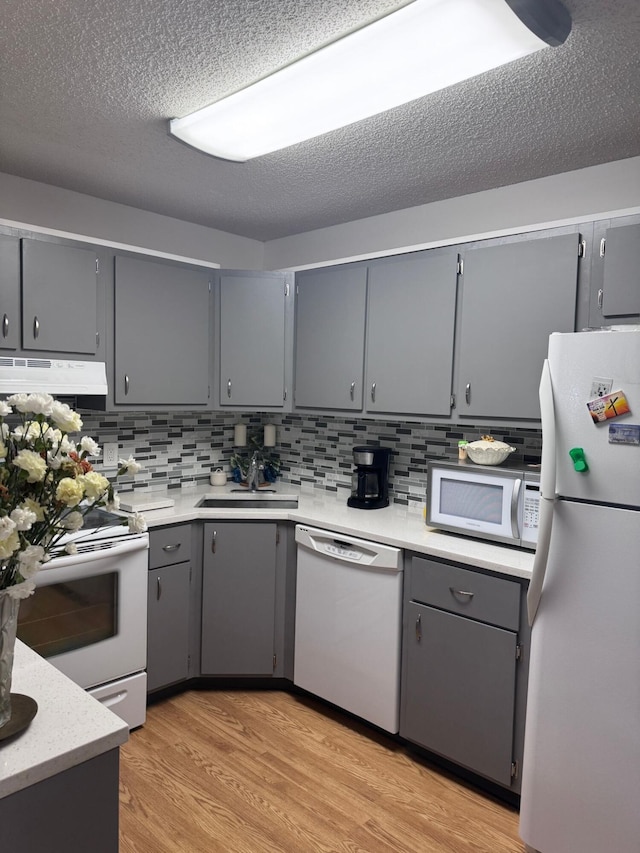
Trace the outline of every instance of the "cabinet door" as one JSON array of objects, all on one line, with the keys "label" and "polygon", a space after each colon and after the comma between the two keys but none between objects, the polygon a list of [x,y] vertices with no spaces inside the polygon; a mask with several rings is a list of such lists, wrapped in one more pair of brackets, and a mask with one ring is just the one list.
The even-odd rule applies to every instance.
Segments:
[{"label": "cabinet door", "polygon": [[513,632],[411,602],[405,618],[405,646],[406,664],[402,695],[400,735],[450,760],[504,785],[510,786],[513,750],[517,635]]},{"label": "cabinet door", "polygon": [[19,240],[15,237],[1,235],[0,240],[0,349],[14,350],[19,348],[20,276],[20,265]]},{"label": "cabinet door", "polygon": [[449,415],[451,406],[454,331],[457,279],[457,253],[432,250],[373,262],[369,269],[365,408],[370,412]]},{"label": "cabinet door", "polygon": [[538,386],[551,332],[573,332],[575,320],[579,238],[577,233],[471,248],[464,254],[457,404],[458,413],[463,416],[539,420]]},{"label": "cabinet door", "polygon": [[589,324],[594,327],[619,323],[637,323],[640,316],[640,216],[635,215],[614,220],[607,220],[595,223],[591,270],[591,291]]},{"label": "cabinet door", "polygon": [[97,259],[94,250],[29,239],[22,239],[22,249],[23,349],[30,350],[85,354],[95,355],[97,347]]},{"label": "cabinet door", "polygon": [[210,311],[209,271],[135,258],[117,256],[116,261],[115,298],[115,376],[114,399],[116,403],[135,404],[201,405],[208,403],[210,351],[209,343]]},{"label": "cabinet door", "polygon": [[184,562],[149,571],[148,578],[147,662],[147,690],[151,691],[170,684],[184,680],[188,677],[189,631],[190,562]]},{"label": "cabinet door", "polygon": [[205,524],[204,533],[201,670],[202,674],[219,675],[272,675],[274,665],[276,559],[276,543],[277,525],[273,523],[258,523],[209,522]]},{"label": "cabinet door", "polygon": [[295,403],[298,408],[362,410],[367,267],[361,265],[300,272],[296,278],[296,294]]},{"label": "cabinet door", "polygon": [[285,340],[285,278],[284,274],[222,272],[220,279],[220,405],[225,406],[270,407],[275,406],[282,407],[284,401]]}]

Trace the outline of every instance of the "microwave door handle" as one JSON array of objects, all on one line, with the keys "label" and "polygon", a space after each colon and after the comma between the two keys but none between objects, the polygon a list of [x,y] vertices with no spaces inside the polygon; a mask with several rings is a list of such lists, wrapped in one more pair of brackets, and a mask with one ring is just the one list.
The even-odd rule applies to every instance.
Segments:
[{"label": "microwave door handle", "polygon": [[522,485],[522,479],[519,478],[514,481],[514,485],[511,498],[511,505],[510,509],[511,513],[511,526],[513,539],[519,542],[520,536],[518,514],[520,494]]}]

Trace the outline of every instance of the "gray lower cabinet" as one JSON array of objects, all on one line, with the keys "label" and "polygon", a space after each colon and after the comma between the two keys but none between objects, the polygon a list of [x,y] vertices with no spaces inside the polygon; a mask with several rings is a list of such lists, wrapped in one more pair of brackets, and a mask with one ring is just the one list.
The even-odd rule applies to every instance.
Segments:
[{"label": "gray lower cabinet", "polygon": [[251,676],[272,676],[276,668],[276,600],[278,525],[274,522],[216,522],[205,522],[203,556],[201,668],[202,675]]},{"label": "gray lower cabinet", "polygon": [[576,231],[569,234],[513,239],[506,242],[493,241],[463,250],[463,261],[461,317],[459,326],[458,375],[456,398],[457,414],[463,417],[539,420],[538,387],[543,363],[547,353],[549,335],[553,332],[574,332],[580,236]]},{"label": "gray lower cabinet", "polygon": [[366,412],[429,415],[449,415],[451,410],[454,330],[456,303],[458,251],[434,249],[370,262],[368,274],[365,404]]},{"label": "gray lower cabinet", "polygon": [[365,322],[367,283],[367,266],[362,263],[323,269],[302,271],[296,275],[296,325],[294,365],[295,373],[295,404],[297,408],[332,409],[361,411],[363,404],[363,383]]},{"label": "gray lower cabinet", "polygon": [[138,405],[186,405],[203,406],[209,403],[211,352],[210,341],[211,290],[210,271],[164,261],[158,261],[126,256],[115,256],[115,368],[113,396],[115,404]]},{"label": "gray lower cabinet", "polygon": [[596,222],[594,228],[594,237],[591,255],[591,288],[589,318],[589,325],[595,327],[614,324],[637,323],[640,318],[640,216],[636,215],[615,219]]},{"label": "gray lower cabinet", "polygon": [[287,310],[292,297],[289,276],[285,273],[222,271],[216,274],[220,289],[219,332],[219,382],[221,407],[283,408],[289,395],[286,378],[287,334]]},{"label": "gray lower cabinet", "polygon": [[84,248],[64,244],[24,238],[22,242],[22,346],[24,350],[95,355],[98,348],[98,274],[97,255],[93,248]]},{"label": "gray lower cabinet", "polygon": [[191,579],[192,575],[191,550],[191,529],[188,523],[150,531],[150,541],[148,586],[147,651],[147,688],[149,692],[186,680],[189,675]]},{"label": "gray lower cabinet", "polygon": [[18,237],[6,235],[0,235],[0,349],[15,350],[20,347],[20,246]]},{"label": "gray lower cabinet", "polygon": [[520,582],[490,575],[447,563],[413,555],[405,571],[404,635],[400,735],[444,758],[515,792],[519,791],[519,767],[521,763],[527,671],[523,661],[528,642],[528,630],[523,622],[524,595]]}]

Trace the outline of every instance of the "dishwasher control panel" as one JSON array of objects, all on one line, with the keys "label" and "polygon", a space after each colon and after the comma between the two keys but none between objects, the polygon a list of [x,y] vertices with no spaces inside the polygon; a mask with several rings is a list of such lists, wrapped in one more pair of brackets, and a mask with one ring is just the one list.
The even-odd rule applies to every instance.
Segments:
[{"label": "dishwasher control panel", "polygon": [[351,560],[359,560],[362,556],[361,552],[351,548],[346,544],[341,543],[337,541],[326,543],[324,549],[327,554]]}]

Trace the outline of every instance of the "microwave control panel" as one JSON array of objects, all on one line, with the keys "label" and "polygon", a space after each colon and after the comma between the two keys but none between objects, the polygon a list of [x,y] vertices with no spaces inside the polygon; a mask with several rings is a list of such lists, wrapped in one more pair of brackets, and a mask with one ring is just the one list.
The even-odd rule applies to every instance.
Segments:
[{"label": "microwave control panel", "polygon": [[539,482],[530,482],[525,479],[524,488],[523,513],[522,530],[522,541],[528,543],[537,543],[539,522],[540,498],[540,487]]}]

